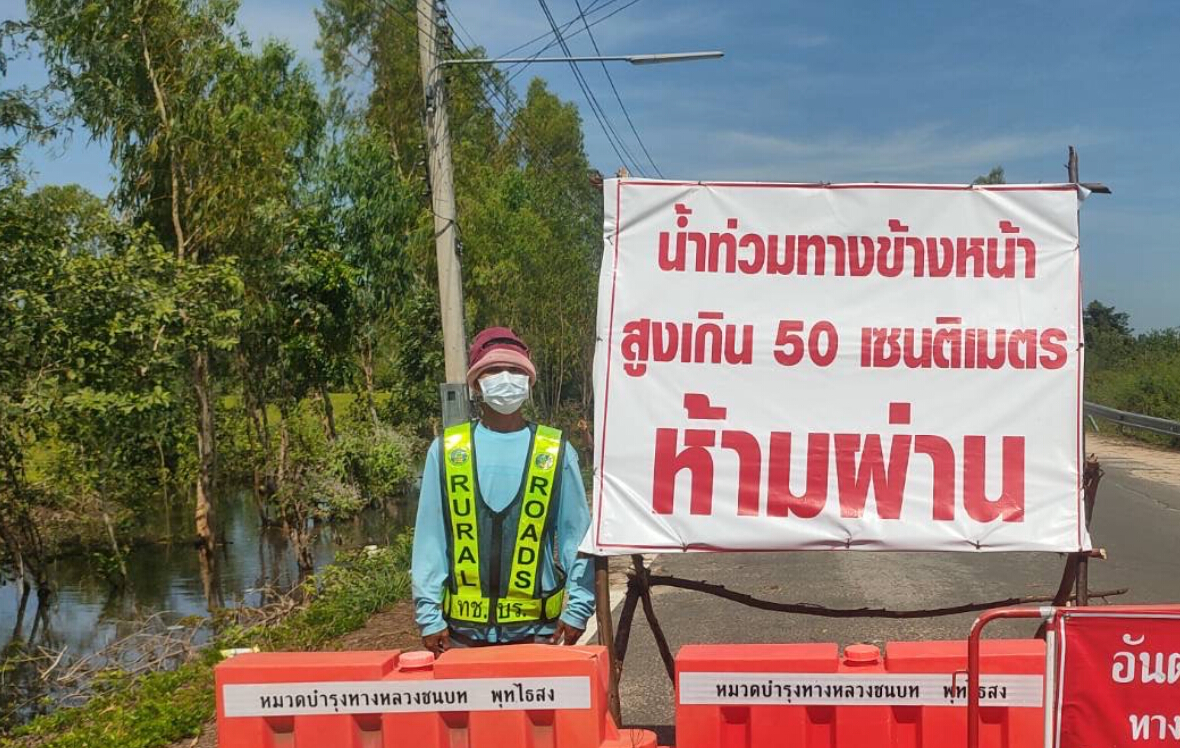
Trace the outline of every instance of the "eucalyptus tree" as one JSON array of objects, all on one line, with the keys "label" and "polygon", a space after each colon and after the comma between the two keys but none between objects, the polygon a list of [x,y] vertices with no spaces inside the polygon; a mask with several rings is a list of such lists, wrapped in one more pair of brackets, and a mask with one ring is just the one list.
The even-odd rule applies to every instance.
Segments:
[{"label": "eucalyptus tree", "polygon": [[[11,185],[24,180],[18,159],[23,145],[30,141],[47,141],[56,134],[56,123],[46,87],[38,88],[23,84],[13,87],[0,84],[0,134],[6,136],[4,142],[0,142],[0,185]],[[30,56],[29,43],[29,25],[25,22],[8,19],[0,21],[0,81],[7,79],[10,62],[14,58]]]},{"label": "eucalyptus tree", "polygon": [[[316,146],[320,110],[314,87],[286,48],[269,43],[256,55],[245,46],[233,23],[237,5],[233,0],[130,0],[114,3],[97,0],[28,0],[29,15],[54,85],[66,94],[69,113],[94,136],[108,143],[118,175],[117,199],[136,219],[149,223],[180,264],[194,268],[237,257],[244,276],[251,277],[253,254],[281,251],[281,238],[268,235],[268,222],[258,219],[261,208],[290,194],[299,178],[301,159]],[[200,545],[210,559],[215,542],[213,490],[216,452],[214,354],[218,348],[232,348],[232,342],[189,334],[184,359],[191,390],[196,451],[195,526]],[[184,324],[197,325],[190,316]]]},{"label": "eucalyptus tree", "polygon": [[[318,14],[322,60],[336,99],[347,103],[347,134],[337,155],[332,198],[341,222],[343,246],[351,260],[364,270],[360,290],[360,362],[370,419],[375,421],[376,409],[367,393],[381,385],[390,392],[385,412],[394,420],[422,427],[438,416],[437,384],[442,378],[442,344],[439,321],[434,242],[423,127],[426,103],[420,82],[416,4],[411,0],[325,0]],[[457,193],[477,199],[485,182],[484,167],[497,158],[506,119],[491,105],[513,107],[516,98],[506,89],[489,94],[486,85],[502,87],[503,78],[489,66],[472,65],[448,69],[446,85]],[[441,39],[447,57],[483,56],[483,49],[459,50],[449,37]],[[458,219],[460,242],[467,245],[467,224],[461,213]],[[382,373],[375,372],[378,349],[390,364]],[[434,32],[447,37],[446,29]]]},{"label": "eucalyptus tree", "polygon": [[590,181],[590,170],[584,150],[580,118],[575,105],[552,94],[540,79],[534,79],[503,143],[498,158],[482,167],[480,188],[458,198],[465,231],[468,315],[477,327],[492,324],[510,324],[529,342],[538,364],[539,380],[533,396],[546,417],[553,417],[563,404],[575,402],[584,414],[589,405],[597,272],[601,250],[601,195]]},{"label": "eucalyptus tree", "polygon": [[409,253],[412,245],[424,246],[429,240],[429,229],[421,220],[420,197],[412,182],[397,175],[396,150],[388,147],[386,139],[356,121],[346,124],[343,135],[328,153],[318,187],[325,217],[333,229],[342,258],[355,270],[355,288],[349,313],[353,323],[360,380],[358,389],[363,397],[368,418],[374,427],[379,421],[376,400],[376,359],[382,335],[393,323],[392,314],[404,306],[404,298],[416,281]]}]

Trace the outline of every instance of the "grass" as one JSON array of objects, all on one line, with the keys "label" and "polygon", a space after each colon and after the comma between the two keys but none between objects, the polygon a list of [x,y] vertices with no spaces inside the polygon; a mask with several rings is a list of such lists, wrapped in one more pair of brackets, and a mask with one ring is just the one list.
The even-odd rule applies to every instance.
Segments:
[{"label": "grass", "polygon": [[38,441],[31,445],[24,467],[28,478],[30,482],[37,482],[44,479],[48,474],[51,463],[54,456],[54,450],[58,448],[52,439]]},{"label": "grass", "polygon": [[360,552],[342,558],[305,583],[313,596],[309,604],[279,624],[254,630],[231,629],[221,633],[200,659],[171,672],[152,673],[129,681],[112,680],[102,693],[80,707],[60,710],[38,718],[6,738],[0,736],[0,748],[157,748],[197,735],[201,726],[214,716],[213,668],[218,659],[217,650],[228,647],[257,646],[264,650],[311,650],[329,648],[332,640],[361,627],[370,615],[408,596],[412,539],[408,533],[398,538],[392,546],[373,553]]},{"label": "grass", "polygon": [[[349,392],[331,392],[329,397],[337,418],[341,417],[353,404],[357,399],[357,394]],[[241,409],[241,395],[226,395],[221,398],[221,405],[227,409]],[[388,401],[390,396],[389,392],[376,391],[374,395],[374,400],[378,410]],[[267,405],[267,419],[272,423],[278,422],[279,411],[277,406],[272,403]]]},{"label": "grass", "polygon": [[[47,439],[31,445],[25,466],[29,479],[34,482],[44,479],[53,458],[53,451],[58,448],[53,439]],[[337,418],[342,417],[357,399],[357,394],[349,392],[334,392],[328,394]],[[226,395],[221,398],[221,405],[229,410],[241,408],[241,395]],[[389,399],[391,393],[379,391],[374,394],[375,403],[379,410]],[[279,411],[276,405],[270,403],[267,407],[267,418],[272,423],[278,423]]]}]

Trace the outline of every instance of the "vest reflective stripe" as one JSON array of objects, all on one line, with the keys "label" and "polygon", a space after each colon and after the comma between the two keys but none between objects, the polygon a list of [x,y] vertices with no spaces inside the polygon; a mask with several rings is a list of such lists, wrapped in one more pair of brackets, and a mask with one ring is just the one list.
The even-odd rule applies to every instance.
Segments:
[{"label": "vest reflective stripe", "polygon": [[508,583],[508,597],[514,601],[533,598],[539,590],[540,557],[542,552],[541,541],[548,515],[552,491],[559,466],[557,464],[561,446],[561,432],[546,426],[538,426],[534,438],[531,459],[526,478],[525,489]]},{"label": "vest reflective stripe", "polygon": [[[556,620],[560,615],[564,604],[563,573],[557,580],[557,590],[541,591],[541,560],[544,549],[542,543],[561,468],[562,433],[558,430],[543,426],[536,426],[520,492],[513,502],[521,502],[515,535],[508,578],[501,580],[500,589],[484,589],[480,566],[479,505],[472,423],[464,423],[448,428],[443,435],[443,487],[449,525],[451,576],[450,583],[444,591],[443,608],[444,618],[471,623],[521,623]],[[501,548],[489,548],[489,572],[501,569]],[[499,572],[487,575],[492,584]],[[493,538],[500,531],[493,528]]]},{"label": "vest reflective stripe", "polygon": [[464,423],[446,430],[444,437],[446,491],[450,520],[451,548],[451,574],[458,594],[468,597],[481,595],[478,527],[472,449],[471,423]]}]

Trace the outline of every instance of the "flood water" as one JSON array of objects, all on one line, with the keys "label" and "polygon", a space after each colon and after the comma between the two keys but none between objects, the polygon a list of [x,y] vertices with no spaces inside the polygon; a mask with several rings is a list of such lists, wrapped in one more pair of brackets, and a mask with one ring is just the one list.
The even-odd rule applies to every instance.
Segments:
[{"label": "flood water", "polygon": [[[20,599],[15,584],[0,586],[0,647],[7,649],[17,639],[28,649],[40,646],[56,652],[66,648],[65,663],[95,652],[139,629],[135,622],[157,613],[167,625],[189,616],[208,616],[209,608],[202,584],[198,554],[190,542],[178,541],[136,547],[127,554],[128,583],[121,589],[112,588],[91,559],[82,555],[60,559],[50,567],[55,592],[38,617],[36,592],[31,594],[22,620],[19,615]],[[294,552],[280,527],[262,527],[249,489],[228,492],[218,508],[221,545],[217,565],[221,595],[226,606],[261,604],[265,590],[289,589],[299,580]],[[315,534],[314,553],[317,570],[332,561],[338,551],[389,543],[414,519],[416,492],[408,491],[406,498],[367,509],[352,520],[318,527]],[[0,682],[0,707],[6,699],[3,691],[14,686],[9,672]],[[173,515],[171,522],[189,529],[191,517]]]}]

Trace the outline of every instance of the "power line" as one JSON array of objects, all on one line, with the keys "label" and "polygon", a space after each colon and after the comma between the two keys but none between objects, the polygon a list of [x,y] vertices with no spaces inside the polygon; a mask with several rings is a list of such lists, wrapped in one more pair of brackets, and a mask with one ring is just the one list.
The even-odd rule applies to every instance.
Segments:
[{"label": "power line", "polygon": [[[490,89],[491,95],[503,103],[504,113],[502,114],[490,100],[487,94],[481,91],[481,96],[492,112],[501,131],[501,135],[507,140],[510,136],[514,126],[517,122],[516,116],[518,111],[510,98],[511,88],[507,94],[500,90],[501,88],[491,77],[491,75],[477,66],[471,66],[481,81],[481,89],[484,84]],[[391,12],[417,31],[417,25],[416,20],[400,12],[391,0],[380,0]],[[443,46],[449,41],[460,53],[465,55],[470,54],[470,50],[464,47],[461,38],[458,44],[454,44],[452,40],[446,40],[432,33],[427,35],[430,41]],[[593,99],[591,104],[593,112],[601,125],[603,125],[603,120],[599,119],[600,113],[604,113],[593,94],[586,88],[582,88],[583,92],[588,94],[588,98]],[[626,166],[626,162],[608,133],[608,141],[619,159]],[[633,164],[638,162],[623,145],[623,148]],[[575,18],[564,24],[567,28],[577,22],[580,18]],[[547,157],[543,158],[551,168],[556,168],[551,160]],[[447,16],[459,22],[457,17],[453,13],[448,11]],[[575,71],[579,78],[579,86],[586,82],[580,77],[580,71]],[[615,132],[614,136],[622,146],[621,140]],[[608,0],[605,6],[619,0]],[[632,0],[628,5],[633,4],[639,0]],[[608,122],[604,127],[611,127]],[[593,108],[598,105],[597,111]],[[507,87],[507,81],[503,84]],[[610,133],[614,132],[612,127]]]},{"label": "power line", "polygon": [[[510,99],[511,95],[511,82],[528,66],[527,62],[507,79],[501,82],[494,80],[491,74],[478,68],[474,68],[481,81],[481,88],[484,84],[490,89],[492,96],[502,102],[504,112],[502,114],[484,93],[480,95],[492,111],[502,132],[502,137],[508,138],[513,124],[516,118],[517,109]],[[569,55],[565,40],[561,38],[561,33],[579,21],[583,21],[583,28],[575,30],[569,37],[575,36],[584,30],[588,32],[590,27],[602,22],[640,1],[632,0],[602,17],[589,22],[587,16],[604,9],[621,0],[596,0],[583,12],[579,5],[579,15],[557,28],[553,28],[553,18],[545,7],[552,31],[523,44],[505,55],[518,50],[548,36],[554,36],[558,39],[551,42],[531,57],[534,59],[559,42]],[[608,142],[618,158],[624,165],[628,165],[619,150],[621,148],[631,162],[633,171],[640,175],[640,169],[634,168],[640,161],[634,157],[607,117],[605,110],[594,96],[587,82],[575,65],[575,74],[578,79],[579,85],[587,96],[593,113],[605,133],[609,128]],[[401,13],[391,0],[380,0],[388,9],[417,31],[417,25],[414,20]],[[652,159],[624,107],[624,113],[644,152],[656,172],[661,173]],[[466,32],[470,45],[476,46],[472,37],[458,17],[448,10],[442,16],[452,18],[462,31]],[[470,49],[464,47],[461,35],[458,44],[451,44],[463,54],[470,54]],[[441,47],[445,42],[431,32],[428,37]],[[621,105],[621,100],[616,89],[615,94]],[[507,89],[507,94],[501,89]],[[511,69],[511,65],[505,69]]]},{"label": "power line", "polygon": [[[554,38],[553,32],[549,31],[541,34],[497,56],[500,57],[507,57],[535,43]],[[595,0],[586,10],[586,15],[592,15],[622,0]],[[454,18],[460,29],[467,37],[467,43],[470,47],[481,46],[475,43],[473,35],[468,32],[459,19],[449,10],[450,16]],[[564,32],[583,18],[579,16],[569,20],[559,27]],[[592,26],[610,17],[613,13],[589,24]],[[580,29],[571,34],[567,34],[567,39],[581,33]],[[508,68],[527,63],[512,63]],[[639,0],[632,0],[628,5],[633,4]]]},{"label": "power line", "polygon": [[[480,81],[481,92],[480,96],[490,108],[502,127],[507,127],[507,123],[503,121],[503,116],[515,116],[513,107],[507,94],[499,91],[491,73],[487,73],[477,67],[475,71]],[[467,36],[466,47],[461,34],[455,31],[447,21],[447,28],[452,31],[459,43],[455,43],[455,38],[450,39],[451,46],[463,55],[469,55],[473,47],[477,47],[473,37],[466,29],[458,17],[448,10],[444,18],[452,19]],[[493,90],[493,94],[503,102],[505,112],[502,116],[481,89],[486,84]],[[432,36],[432,38],[441,48],[446,46],[441,39]]]},{"label": "power line", "polygon": [[[541,34],[499,55],[501,57],[508,57],[521,50],[537,42],[554,38],[553,32],[549,31]],[[592,14],[613,4],[620,0],[595,0],[585,12]],[[561,25],[561,30],[566,31],[577,22],[580,18],[574,18]]]},{"label": "power line", "polygon": [[[492,95],[502,101],[504,106],[504,115],[500,113],[482,90],[482,85],[480,94],[483,100],[491,110],[499,127],[501,134],[505,141],[509,141],[515,132],[524,131],[527,135],[529,128],[526,121],[518,119],[519,110],[512,101],[512,90],[507,81],[501,84],[493,78],[492,74],[477,66],[470,66],[480,78],[481,82],[487,85]],[[604,9],[621,0],[597,0],[584,12],[580,12],[578,16],[571,19],[556,30],[556,36],[560,38],[562,31],[582,20],[586,30],[591,26],[596,25],[639,1],[633,0],[603,17],[588,23],[586,16],[598,10]],[[575,72],[581,77],[581,82],[588,87],[582,89],[592,102],[592,107],[597,105],[596,119],[600,113],[605,118],[605,111],[589,89],[588,84],[580,74],[580,70]],[[633,164],[638,165],[638,160],[634,158],[608,120],[604,123]],[[541,151],[532,156],[552,170],[557,172],[557,166],[545,152]],[[626,162],[616,147],[608,134],[608,141],[616,155],[625,166]],[[452,10],[449,15],[462,29],[462,23]],[[471,50],[463,48],[461,39],[457,49],[464,54],[469,54]],[[569,192],[565,190],[565,197],[576,202]],[[570,37],[579,33],[584,29],[577,29]],[[548,49],[558,42],[553,42],[544,49]],[[501,90],[501,86],[508,89],[507,94]],[[562,39],[562,46],[569,52]],[[599,120],[601,126],[604,120]],[[388,4],[390,0],[383,0]],[[549,20],[553,20],[550,13]],[[525,46],[533,42],[526,42]],[[511,119],[506,121],[506,117]]]},{"label": "power line", "polygon": [[454,16],[452,12],[448,10],[448,17],[454,20],[458,28],[456,35],[460,37],[460,42],[463,42],[462,37],[458,32],[465,34],[467,38],[466,42],[468,49],[479,46],[475,42],[473,37],[467,30],[457,16]]},{"label": "power line", "polygon": [[[492,124],[507,143],[517,128],[527,132],[528,128],[524,121],[517,119],[518,110],[512,103],[509,96],[499,91],[489,74],[485,78],[485,72],[478,66],[469,66],[475,71],[481,83],[478,89],[480,98],[488,106],[493,118]],[[426,20],[431,20],[423,13],[408,14],[402,12],[395,5],[393,0],[365,0],[372,10],[376,11],[373,1],[380,3],[392,14],[414,31],[419,44],[424,43],[419,37],[416,19],[419,15]],[[470,50],[463,47],[461,42],[457,45],[443,38],[441,34],[429,33],[425,37],[431,42],[443,46],[448,43],[462,54],[470,54]],[[505,113],[499,112],[484,89],[484,84],[492,89],[491,94],[504,103]],[[543,164],[553,171],[557,171],[556,165],[547,154],[542,152],[535,154]],[[566,188],[562,188],[563,196],[572,202],[578,201]],[[436,27],[435,32],[442,30]]]},{"label": "power line", "polygon": [[[642,174],[640,169],[636,166],[637,160],[630,154],[625,145],[614,130],[588,84],[585,80],[577,63],[571,60],[569,64],[577,82],[612,149],[623,165],[636,174]],[[573,57],[568,45],[562,35],[545,0],[538,0],[544,14],[554,32],[556,39],[566,56]],[[630,163],[624,158],[623,153],[627,153]]]},{"label": "power line", "polygon": [[[477,69],[476,72],[481,81],[481,89],[480,96],[488,106],[505,136],[510,124],[504,120],[504,116],[515,116],[515,110],[507,96],[501,93],[490,79],[485,79],[483,72]],[[413,16],[405,14],[394,4],[393,0],[378,0],[392,15],[405,23],[416,35],[417,44],[421,45],[423,42],[418,31],[416,16],[420,15],[428,21],[432,20],[419,11]],[[434,31],[427,34],[427,39],[441,47],[450,46],[455,48],[464,55],[470,54],[470,49],[463,47],[462,40],[457,44],[436,34],[440,30],[436,27]],[[502,115],[482,90],[484,82],[493,89],[493,93],[503,102],[506,115]],[[368,6],[376,12],[374,5],[369,1]]]},{"label": "power line", "polygon": [[[636,140],[653,169],[660,178],[664,176],[655,162],[638,132],[616,86],[605,62],[599,62],[619,105]],[[580,4],[580,0],[574,0],[575,4],[591,42],[597,55],[602,55],[595,38],[586,19],[586,15]]]},{"label": "power line", "polygon": [[[500,113],[485,93],[481,92],[481,96],[491,109],[500,123],[505,138],[511,127],[511,120],[515,120],[516,108],[510,99],[511,89],[506,93],[493,77],[493,74],[476,66],[472,66],[481,83],[481,89],[484,84],[490,89],[492,96],[498,99],[503,104],[504,114]],[[451,44],[461,55],[471,55],[470,47],[464,47],[461,37],[458,44]],[[454,19],[457,24],[462,27],[461,21],[449,10],[447,16]],[[431,39],[443,47],[443,42],[432,35]],[[472,37],[468,34],[472,46],[476,46]],[[390,4],[390,0],[384,0],[386,4]],[[503,87],[508,86],[505,81]]]},{"label": "power line", "polygon": [[[510,83],[523,73],[526,68],[535,60],[547,51],[557,45],[556,38],[530,56],[529,61],[511,64],[505,67],[506,72],[515,67],[519,68],[511,73],[506,82]],[[638,3],[641,0],[630,0],[629,2],[606,15],[593,21],[589,26],[595,26],[607,20],[622,11]],[[572,38],[581,33],[584,29],[578,29],[569,34],[568,38]],[[617,0],[610,0],[605,4],[600,6],[599,10],[603,9]],[[537,38],[539,39],[554,36],[551,32]],[[567,28],[579,19],[574,18],[564,27]]]}]

